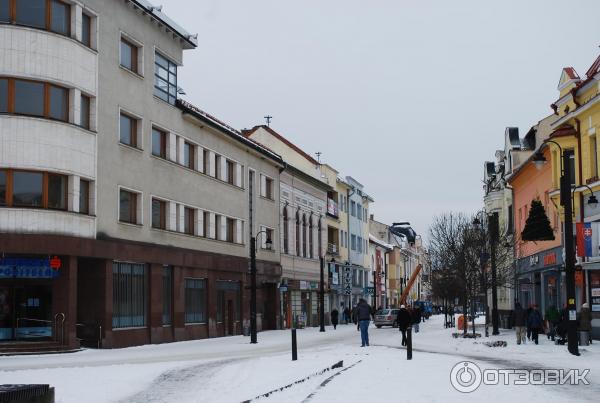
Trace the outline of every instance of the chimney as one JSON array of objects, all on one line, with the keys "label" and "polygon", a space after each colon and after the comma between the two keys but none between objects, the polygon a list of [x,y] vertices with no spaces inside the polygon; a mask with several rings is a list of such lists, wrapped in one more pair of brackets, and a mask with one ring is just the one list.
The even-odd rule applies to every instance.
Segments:
[{"label": "chimney", "polygon": [[374,221],[374,214],[370,214],[370,220],[373,221]]}]

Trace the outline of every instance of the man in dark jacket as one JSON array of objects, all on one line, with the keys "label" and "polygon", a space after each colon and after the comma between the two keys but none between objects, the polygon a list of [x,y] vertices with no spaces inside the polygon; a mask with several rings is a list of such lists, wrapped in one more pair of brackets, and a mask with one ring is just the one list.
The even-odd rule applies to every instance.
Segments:
[{"label": "man in dark jacket", "polygon": [[531,330],[531,337],[535,344],[538,344],[538,336],[540,332],[543,332],[543,320],[541,315],[538,309],[537,305],[533,304],[531,312],[527,319],[528,328]]},{"label": "man in dark jacket", "polygon": [[409,326],[411,325],[412,319],[410,314],[406,308],[405,305],[401,305],[397,315],[397,321],[399,329],[402,333],[402,346],[406,346],[406,332]]},{"label": "man in dark jacket", "polygon": [[522,309],[521,305],[518,301],[515,306],[514,315],[514,325],[516,333],[517,340],[517,344],[520,345],[522,341],[524,345],[526,341],[525,332],[525,327],[527,323],[527,316],[526,311]]},{"label": "man in dark jacket", "polygon": [[365,299],[361,298],[358,304],[355,309],[356,318],[360,327],[362,347],[369,346],[369,342],[368,329],[370,322],[372,314],[372,310],[371,306],[367,303]]},{"label": "man in dark jacket", "polygon": [[335,307],[331,312],[330,316],[331,318],[331,322],[334,328],[335,329],[336,329],[338,322],[339,316],[339,312]]},{"label": "man in dark jacket", "polygon": [[419,325],[422,319],[422,317],[421,310],[419,306],[416,306],[413,312],[413,326],[415,330],[415,334],[419,332]]}]

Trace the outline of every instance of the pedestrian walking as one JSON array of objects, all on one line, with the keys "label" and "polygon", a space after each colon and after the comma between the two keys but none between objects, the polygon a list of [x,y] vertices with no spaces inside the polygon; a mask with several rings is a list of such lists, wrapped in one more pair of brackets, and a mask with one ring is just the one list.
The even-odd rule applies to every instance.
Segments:
[{"label": "pedestrian walking", "polygon": [[369,340],[368,329],[373,311],[370,305],[366,301],[365,299],[361,298],[358,304],[355,308],[355,312],[357,321],[360,329],[361,337],[361,347],[369,346]]},{"label": "pedestrian walking", "polygon": [[339,316],[339,312],[335,307],[331,312],[330,317],[331,315],[331,322],[335,330],[337,328]]},{"label": "pedestrian walking", "polygon": [[415,330],[415,334],[419,332],[419,325],[422,319],[422,317],[421,310],[419,306],[417,306],[414,308],[413,315],[413,326]]},{"label": "pedestrian walking", "polygon": [[405,305],[401,305],[397,315],[397,320],[399,331],[403,332],[402,333],[402,346],[406,346],[406,332],[408,328],[411,324],[411,316],[409,312],[406,308]]},{"label": "pedestrian walking", "polygon": [[588,303],[584,303],[582,306],[579,317],[579,331],[583,331],[588,332],[589,339],[590,344],[592,340],[591,335],[592,326],[591,325],[591,314]]},{"label": "pedestrian walking", "polygon": [[527,328],[527,339],[530,340],[531,340],[531,328],[530,328],[528,319],[531,314],[533,310],[533,308],[532,304],[530,304],[526,311],[526,316],[527,320],[526,324]]},{"label": "pedestrian walking", "polygon": [[525,333],[525,329],[527,321],[526,311],[522,309],[521,305],[518,301],[515,305],[514,316],[514,323],[516,334],[517,340],[517,344],[520,346],[521,342],[526,343]]},{"label": "pedestrian walking", "polygon": [[344,319],[345,324],[347,325],[350,321],[350,310],[347,306],[343,311]]},{"label": "pedestrian walking", "polygon": [[554,305],[548,307],[545,313],[545,319],[547,323],[548,332],[547,333],[547,338],[555,342],[556,328],[558,325],[560,317],[560,314]]},{"label": "pedestrian walking", "polygon": [[537,346],[538,342],[538,336],[540,332],[543,332],[543,321],[540,313],[536,304],[532,305],[532,310],[527,319],[528,327],[531,332],[531,338]]}]

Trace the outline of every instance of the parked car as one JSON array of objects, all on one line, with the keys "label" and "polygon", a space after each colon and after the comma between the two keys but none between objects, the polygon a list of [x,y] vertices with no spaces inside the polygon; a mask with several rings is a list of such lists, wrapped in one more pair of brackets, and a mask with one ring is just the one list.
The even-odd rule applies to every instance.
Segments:
[{"label": "parked car", "polygon": [[399,309],[383,309],[376,312],[374,320],[374,323],[377,328],[381,328],[383,326],[388,326],[397,327],[397,316]]}]

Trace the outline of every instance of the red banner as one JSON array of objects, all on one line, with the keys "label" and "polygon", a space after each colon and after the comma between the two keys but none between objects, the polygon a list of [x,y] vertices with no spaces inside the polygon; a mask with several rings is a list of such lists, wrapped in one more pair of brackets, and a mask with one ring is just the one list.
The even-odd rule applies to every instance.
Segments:
[{"label": "red banner", "polygon": [[582,257],[586,256],[585,255],[585,249],[584,228],[584,224],[582,223],[576,223],[576,242],[577,256]]}]

